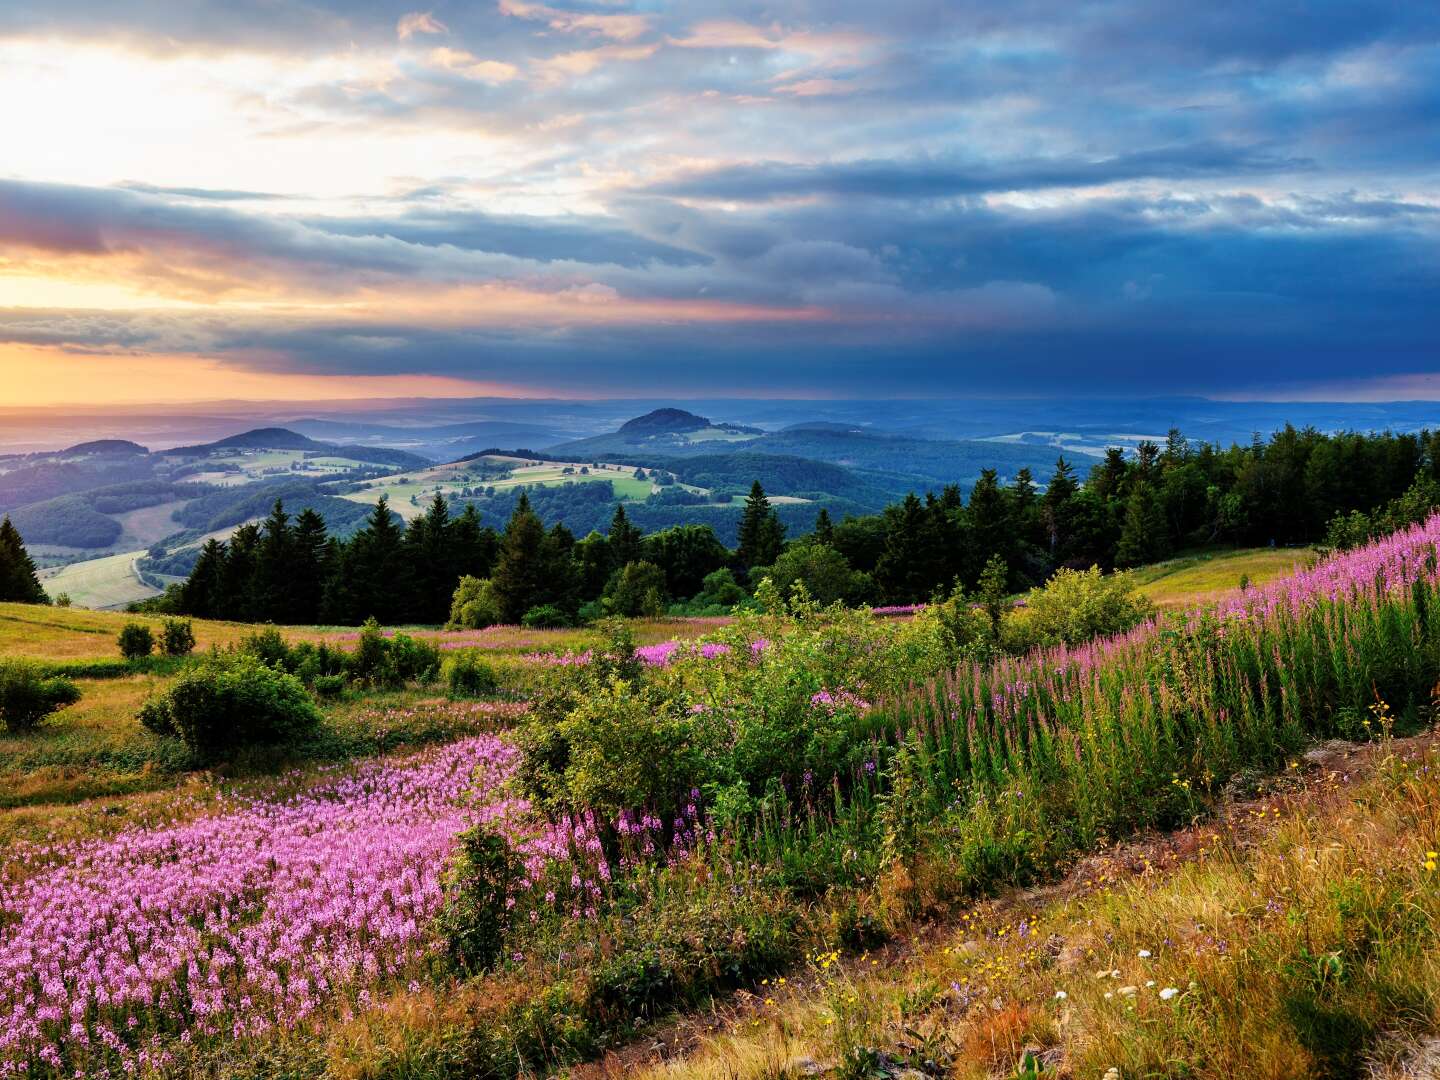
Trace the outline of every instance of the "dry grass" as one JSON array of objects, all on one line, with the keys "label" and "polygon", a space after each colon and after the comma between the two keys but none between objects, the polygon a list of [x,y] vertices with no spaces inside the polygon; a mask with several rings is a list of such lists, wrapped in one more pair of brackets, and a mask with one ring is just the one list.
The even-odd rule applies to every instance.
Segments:
[{"label": "dry grass", "polygon": [[643,1050],[591,1073],[691,1080],[745,1080],[818,1072],[839,1077],[864,1075],[866,1064],[967,1078],[1013,1077],[1027,1049],[1047,1065],[1041,1076],[1098,1078],[1114,1067],[1120,1077],[1205,1077],[1265,1080],[1335,1076],[1419,1076],[1440,1029],[1440,871],[1430,857],[1440,835],[1440,754],[1427,737],[1338,759],[1301,780],[1297,770],[1279,785],[1284,793],[1236,808],[1226,820],[1089,859],[1058,887],[979,905],[882,956],[817,965],[768,1005],[760,998],[738,997],[716,1032],[694,1023],[670,1033],[669,1061]]}]

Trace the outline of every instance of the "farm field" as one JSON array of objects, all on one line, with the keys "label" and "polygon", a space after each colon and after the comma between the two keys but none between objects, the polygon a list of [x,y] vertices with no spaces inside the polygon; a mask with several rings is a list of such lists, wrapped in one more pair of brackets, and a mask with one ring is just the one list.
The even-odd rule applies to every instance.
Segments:
[{"label": "farm field", "polygon": [[[522,458],[493,457],[482,460],[493,464],[510,466],[513,471],[505,477],[486,477],[480,463],[469,461],[452,463],[421,471],[397,474],[367,482],[362,489],[341,496],[352,501],[373,504],[383,495],[388,497],[392,509],[407,521],[424,512],[427,503],[438,493],[451,497],[459,495],[465,487],[493,488],[499,493],[519,487],[549,487],[609,480],[613,484],[617,501],[642,501],[657,489],[651,480],[635,479],[633,467],[604,464],[557,462],[535,462]],[[703,493],[703,489],[677,484],[686,490]],[[578,472],[583,467],[589,469],[588,476]]]},{"label": "farm field", "polygon": [[75,563],[41,572],[41,583],[51,595],[68,594],[76,605],[91,608],[116,608],[155,595],[155,590],[140,580],[136,571],[136,563],[146,552],[141,549]]}]

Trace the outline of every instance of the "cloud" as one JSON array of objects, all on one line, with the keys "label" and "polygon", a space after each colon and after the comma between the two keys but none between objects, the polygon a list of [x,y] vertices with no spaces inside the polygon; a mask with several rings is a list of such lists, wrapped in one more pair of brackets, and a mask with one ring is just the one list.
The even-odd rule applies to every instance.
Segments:
[{"label": "cloud", "polygon": [[446,34],[450,31],[447,26],[435,18],[432,12],[411,12],[401,16],[396,25],[396,33],[399,40],[406,41],[417,34],[436,35]]},{"label": "cloud", "polygon": [[1209,143],[1143,150],[1094,159],[1076,157],[965,164],[939,160],[865,160],[820,164],[769,162],[723,166],[691,172],[648,186],[650,192],[680,197],[748,201],[824,196],[922,199],[1053,188],[1082,188],[1140,179],[1176,180],[1203,177],[1229,177],[1310,171],[1316,167],[1313,161],[1276,155],[1260,147],[1234,147]]},{"label": "cloud", "polygon": [[525,2],[521,0],[498,0],[501,14],[521,19],[542,21],[552,30],[564,32],[586,31],[619,41],[631,41],[645,34],[651,27],[651,17],[644,14],[612,14],[566,11],[543,4]]},{"label": "cloud", "polygon": [[480,59],[470,52],[446,47],[432,49],[428,56],[429,62],[434,66],[473,80],[491,84],[498,84],[510,81],[519,75],[519,69],[513,64],[501,61]]},{"label": "cloud", "polygon": [[909,383],[975,393],[1002,387],[1205,389],[1310,378],[1338,385],[1360,367],[1396,386],[1434,366],[1440,287],[1440,8],[1391,0],[1313,5],[1155,5],[1136,0],[1024,0],[875,5],[871,0],[660,5],[608,0],[502,0],[413,11],[387,0],[150,0],[137,6],[79,0],[59,5],[0,5],[0,94],[33,97],[7,120],[7,165],[0,196],[0,340],[81,351],[204,355],[239,369],[499,377],[508,366],[556,387],[826,388],[879,393]]}]

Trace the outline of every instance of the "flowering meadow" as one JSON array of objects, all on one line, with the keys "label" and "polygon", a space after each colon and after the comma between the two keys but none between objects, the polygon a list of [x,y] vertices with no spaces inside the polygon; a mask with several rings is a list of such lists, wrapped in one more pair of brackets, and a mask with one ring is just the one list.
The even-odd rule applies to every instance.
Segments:
[{"label": "flowering meadow", "polygon": [[981,877],[1033,877],[1072,852],[1140,827],[1185,821],[1200,808],[1201,799],[1242,769],[1269,769],[1314,737],[1362,737],[1431,716],[1440,668],[1440,576],[1436,576],[1439,516],[1371,545],[1342,554],[1260,589],[1245,590],[1219,604],[1143,624],[1124,635],[961,667],[933,682],[878,704],[904,748],[905,767],[920,783],[928,809],[953,829],[939,832],[951,846],[997,845],[1001,855],[966,872]]},{"label": "flowering meadow", "polygon": [[426,963],[432,918],[442,903],[441,871],[456,834],[476,820],[488,820],[523,845],[532,841],[525,805],[495,794],[471,803],[470,791],[492,792],[514,769],[515,750],[497,737],[480,735],[403,760],[321,770],[317,779],[297,786],[282,779],[271,797],[231,798],[216,812],[157,828],[128,830],[108,839],[12,852],[19,876],[0,886],[0,1074],[118,1076],[166,1064],[169,1041],[228,1040],[303,1025],[318,1013],[364,1009],[376,987],[417,976]]},{"label": "flowering meadow", "polygon": [[[206,813],[88,841],[11,849],[0,889],[0,1074],[114,1076],[164,1070],[179,1047],[267,1037],[363,1014],[385,995],[436,984],[445,950],[435,917],[449,911],[445,871],[459,834],[483,823],[518,869],[499,881],[500,910],[479,907],[504,944],[486,963],[524,985],[500,1012],[457,1020],[467,1053],[483,1042],[485,1067],[462,1055],[450,1075],[537,1073],[600,1051],[665,1010],[775,975],[807,950],[876,941],[931,905],[1052,874],[1081,852],[1139,829],[1191,821],[1239,771],[1272,769],[1315,737],[1363,737],[1432,718],[1440,661],[1440,518],[1223,603],[1147,622],[1120,636],[954,666],[936,610],[892,620],[804,603],[743,615],[702,644],[658,636],[619,655],[601,645],[527,655],[547,682],[534,704],[455,703],[435,722],[465,736],[405,759],[380,759],[277,779],[263,795],[230,796]],[[357,715],[364,726],[407,733],[423,720],[382,705]],[[507,634],[509,649],[531,648],[526,638]]]}]

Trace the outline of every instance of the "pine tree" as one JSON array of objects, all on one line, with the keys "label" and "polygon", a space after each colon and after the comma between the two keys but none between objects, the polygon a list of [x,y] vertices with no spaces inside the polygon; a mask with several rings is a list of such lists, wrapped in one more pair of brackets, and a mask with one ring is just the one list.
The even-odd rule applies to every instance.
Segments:
[{"label": "pine tree", "polygon": [[325,520],[313,508],[306,508],[296,518],[293,535],[293,599],[295,622],[302,624],[312,624],[320,620],[324,585],[331,571],[329,561],[331,550]]},{"label": "pine tree", "polygon": [[1042,500],[1041,514],[1052,560],[1061,562],[1070,536],[1071,504],[1078,490],[1073,468],[1062,456],[1057,459],[1055,471],[1048,484]]},{"label": "pine tree", "polygon": [[490,577],[498,553],[499,538],[494,529],[483,525],[479,513],[474,504],[467,504],[459,517],[453,519],[450,526],[451,544],[454,550],[456,571],[460,575],[468,575],[483,579]]},{"label": "pine tree", "polygon": [[812,535],[815,541],[822,544],[833,545],[834,539],[834,527],[827,509],[822,507],[818,512]]},{"label": "pine tree", "polygon": [[201,618],[214,618],[219,616],[222,583],[225,573],[225,564],[228,554],[226,545],[211,537],[201,548],[196,562],[189,576],[181,587],[179,606],[181,613]]},{"label": "pine tree", "polygon": [[913,492],[906,495],[900,504],[887,507],[884,512],[885,528],[884,548],[876,563],[875,576],[888,601],[904,603],[925,599],[929,586],[919,571],[927,526],[927,510]]},{"label": "pine tree", "polygon": [[770,504],[758,479],[753,485],[743,511],[738,533],[739,545],[736,552],[737,561],[745,568],[772,565],[783,551],[785,527]]},{"label": "pine tree", "polygon": [[293,533],[282,502],[278,499],[261,527],[261,539],[257,555],[254,592],[254,617],[261,620],[284,624],[290,624],[297,621],[293,589],[295,568],[293,562]]},{"label": "pine tree", "polygon": [[412,579],[403,547],[403,527],[397,524],[386,497],[382,494],[362,530],[356,533],[348,546],[350,586],[356,606],[350,611],[356,623],[372,616],[383,624],[395,624],[408,605]]},{"label": "pine tree", "polygon": [[607,539],[612,569],[619,569],[630,563],[640,561],[642,557],[643,532],[629,521],[623,505],[617,504],[609,529]]},{"label": "pine tree", "polygon": [[409,525],[405,533],[405,546],[414,581],[414,593],[411,614],[418,622],[433,623],[445,621],[460,573],[455,557],[448,504],[444,496],[437,492],[426,512]]},{"label": "pine tree", "polygon": [[39,604],[49,604],[49,598],[40,583],[34,562],[28,554],[21,536],[7,515],[0,523],[0,601]]},{"label": "pine tree", "polygon": [[971,491],[967,511],[972,539],[971,565],[966,576],[969,581],[977,581],[986,559],[997,554],[1008,564],[1013,558],[1015,535],[1006,499],[999,485],[997,473],[995,469],[984,469]]},{"label": "pine tree", "polygon": [[1168,555],[1168,526],[1163,509],[1151,484],[1144,481],[1137,481],[1133,486],[1126,507],[1123,529],[1115,553],[1115,564],[1121,567],[1133,567],[1157,561]]},{"label": "pine tree", "polygon": [[229,541],[216,592],[216,615],[221,618],[239,621],[252,621],[256,618],[255,581],[261,535],[259,527],[253,523],[238,528]]},{"label": "pine tree", "polygon": [[532,509],[527,495],[522,493],[505,528],[496,565],[491,577],[492,589],[500,608],[501,620],[506,623],[518,623],[526,612],[538,604],[545,590],[544,574],[546,533],[542,522]]}]

